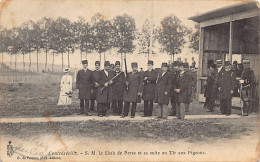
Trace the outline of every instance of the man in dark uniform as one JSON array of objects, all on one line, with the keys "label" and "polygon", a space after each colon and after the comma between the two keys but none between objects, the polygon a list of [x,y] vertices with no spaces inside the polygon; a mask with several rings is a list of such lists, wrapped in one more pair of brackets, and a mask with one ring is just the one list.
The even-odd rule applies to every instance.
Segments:
[{"label": "man in dark uniform", "polygon": [[189,102],[185,103],[185,109],[186,115],[189,111],[190,103],[192,102],[192,98],[191,100],[192,94],[192,88],[193,88],[195,83],[195,79],[192,72],[191,71],[190,69],[189,71],[189,64],[187,63],[183,63],[183,67],[186,74],[187,73],[190,78],[191,83],[189,83],[193,86],[192,87],[190,90],[189,88],[190,92],[188,94],[190,95],[186,97],[188,97],[188,101]]},{"label": "man in dark uniform", "polygon": [[211,99],[212,92],[213,90],[214,84],[216,77],[216,72],[215,74],[216,68],[216,64],[211,64],[210,67],[209,71],[210,69],[210,71],[205,84],[206,86],[205,93],[204,91],[204,96],[206,99],[206,100],[204,104],[204,108],[205,108],[209,109],[206,111],[210,112],[213,112],[213,107],[209,108],[211,107],[208,107],[210,99]]},{"label": "man in dark uniform", "polygon": [[132,72],[128,73],[128,77],[126,79],[126,86],[128,86],[128,91],[127,89],[124,93],[124,110],[122,114],[122,117],[128,116],[129,111],[130,103],[132,103],[131,116],[132,119],[133,117],[134,119],[135,115],[137,104],[141,102],[140,98],[142,93],[143,83],[143,78],[141,72],[138,72],[138,65],[135,61],[131,64],[132,68]]},{"label": "man in dark uniform", "polygon": [[89,109],[89,101],[91,98],[92,81],[91,76],[91,71],[87,68],[88,66],[88,62],[87,60],[83,60],[82,62],[83,68],[82,70],[78,71],[76,78],[76,89],[78,89],[79,93],[78,99],[79,97],[80,101],[80,113],[78,114],[84,114],[88,115]]},{"label": "man in dark uniform", "polygon": [[115,76],[115,72],[110,70],[110,63],[109,61],[105,61],[104,66],[104,70],[100,71],[100,83],[98,87],[97,99],[98,105],[97,104],[98,110],[98,116],[102,117],[105,116],[106,116],[106,111],[107,113],[108,106],[112,101],[112,86],[113,82],[111,79]]},{"label": "man in dark uniform", "polygon": [[115,63],[115,71],[116,75],[120,75],[114,79],[114,83],[112,87],[113,91],[113,100],[112,105],[113,113],[117,115],[121,115],[122,113],[123,102],[124,96],[124,91],[126,87],[125,82],[125,76],[124,72],[121,71],[120,67],[120,63],[121,62],[117,61]]},{"label": "man in dark uniform", "polygon": [[187,105],[190,101],[189,95],[190,96],[191,96],[191,92],[192,86],[191,78],[188,73],[184,71],[184,63],[179,63],[179,68],[180,72],[178,76],[177,77],[177,82],[174,91],[177,95],[177,100],[176,115],[178,118],[183,120],[185,116],[185,115],[186,103]]},{"label": "man in dark uniform", "polygon": [[167,118],[168,114],[168,106],[170,97],[171,81],[171,76],[169,72],[166,70],[168,70],[168,66],[167,63],[162,63],[161,69],[158,74],[160,74],[157,76],[159,76],[156,81],[155,101],[155,103],[158,103],[158,108],[159,110],[158,114],[158,118],[168,119]]},{"label": "man in dark uniform", "polygon": [[238,63],[238,67],[237,65],[238,71],[238,77],[241,77],[241,75],[244,69],[243,70],[243,66],[242,63]]},{"label": "man in dark uniform", "polygon": [[95,101],[97,97],[97,93],[100,80],[100,61],[96,61],[95,64],[95,69],[96,70],[92,71],[92,79],[93,83],[92,92],[93,92],[91,96],[91,105],[90,110],[93,111],[94,111],[95,103]]},{"label": "man in dark uniform", "polygon": [[155,97],[155,91],[156,85],[157,73],[153,68],[153,61],[148,60],[148,70],[144,72],[143,77],[144,86],[143,91],[142,98],[144,101],[144,117],[151,116],[152,116],[153,108],[153,101]]},{"label": "man in dark uniform", "polygon": [[231,113],[231,100],[233,96],[236,82],[236,79],[234,75],[232,75],[231,66],[230,62],[229,61],[225,61],[224,67],[225,69],[221,77],[218,78],[217,83],[218,87],[217,87],[219,91],[220,101],[220,110],[221,114],[230,115]]},{"label": "man in dark uniform", "polygon": [[172,79],[171,80],[172,82],[170,94],[171,96],[171,107],[170,116],[176,116],[176,110],[177,98],[177,94],[173,91],[176,89],[177,81],[177,76],[178,76],[180,71],[179,71],[178,67],[179,63],[178,61],[174,61],[173,64],[173,70],[171,76]]},{"label": "man in dark uniform", "polygon": [[[239,71],[237,67],[237,61],[233,61],[232,68],[231,67],[232,75],[233,75],[237,78],[241,76],[239,76]],[[236,80],[236,83],[234,91],[234,95],[232,96],[236,97],[239,97],[238,88],[239,90],[239,82],[240,81]]]},{"label": "man in dark uniform", "polygon": [[219,92],[217,83],[218,84],[217,80],[218,81],[221,78],[225,68],[222,66],[223,64],[222,60],[218,60],[216,61],[217,67],[215,71],[216,74],[215,75],[216,77],[214,83],[212,92],[208,106],[208,109],[214,111],[215,101],[217,99]]},{"label": "man in dark uniform", "polygon": [[256,87],[255,88],[256,83],[255,74],[254,76],[254,71],[250,68],[250,64],[249,60],[243,60],[244,70],[242,73],[240,83],[242,85],[240,90],[241,92],[241,98],[243,102],[243,106],[242,111],[244,112],[239,115],[243,114],[244,116],[248,116],[248,113],[252,111],[251,109],[252,105],[252,99],[257,97],[253,95],[255,93],[253,93]]}]

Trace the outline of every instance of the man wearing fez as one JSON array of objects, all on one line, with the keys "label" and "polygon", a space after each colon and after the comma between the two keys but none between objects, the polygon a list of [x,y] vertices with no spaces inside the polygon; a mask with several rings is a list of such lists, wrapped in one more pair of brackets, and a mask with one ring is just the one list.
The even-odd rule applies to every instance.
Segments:
[{"label": "man wearing fez", "polygon": [[107,113],[108,106],[112,101],[112,87],[113,81],[111,80],[115,75],[114,71],[111,71],[110,68],[110,63],[109,61],[105,61],[104,66],[104,70],[100,71],[100,79],[99,83],[100,83],[98,87],[97,100],[98,106],[97,104],[98,112],[98,116],[102,117],[105,116],[106,116],[106,111]]},{"label": "man wearing fez", "polygon": [[[239,81],[242,86],[241,91],[241,98],[243,102],[243,106],[242,111],[243,109],[243,114],[244,116],[248,116],[248,114],[251,110],[252,111],[250,107],[252,107],[253,106],[251,100],[258,97],[254,93],[256,89],[255,84],[256,86],[256,82],[254,72],[250,67],[250,61],[246,59],[247,60],[243,60],[243,63],[244,69],[241,75],[241,80]],[[241,114],[238,115],[242,115],[242,112]]]},{"label": "man wearing fez", "polygon": [[140,72],[138,72],[138,64],[135,62],[134,61],[131,65],[132,69],[132,72],[128,73],[128,76],[125,83],[128,88],[124,93],[124,110],[122,114],[122,117],[128,116],[129,111],[130,103],[132,103],[131,116],[132,119],[133,117],[134,119],[135,115],[137,104],[141,102],[141,100],[140,98],[142,94],[143,82],[142,73]]},{"label": "man wearing fez", "polygon": [[236,79],[234,75],[232,75],[231,66],[230,62],[229,61],[225,61],[224,66],[224,71],[221,77],[218,78],[217,83],[218,86],[217,87],[219,91],[220,101],[220,108],[221,114],[230,115],[231,113],[231,100],[234,93],[234,91],[236,83]]},{"label": "man wearing fez", "polygon": [[113,100],[112,105],[113,113],[119,115],[123,114],[122,113],[123,102],[124,96],[124,91],[126,87],[125,84],[125,76],[123,71],[122,73],[120,67],[120,63],[121,62],[117,61],[115,63],[115,74],[118,75],[114,80],[113,87],[112,85],[113,93]]},{"label": "man wearing fez", "polygon": [[158,118],[160,118],[167,119],[168,113],[168,106],[170,97],[171,79],[170,73],[166,70],[168,70],[168,66],[167,63],[162,63],[161,70],[160,72],[159,70],[158,76],[156,82],[155,100],[155,103],[158,103],[159,110],[158,114]]},{"label": "man wearing fez", "polygon": [[93,92],[91,98],[91,105],[90,110],[93,111],[94,111],[95,103],[95,101],[97,97],[98,88],[100,80],[100,61],[96,61],[95,64],[95,69],[96,70],[92,71],[92,76],[93,86],[92,88]]},{"label": "man wearing fez", "polygon": [[191,77],[190,77],[188,73],[184,71],[184,69],[185,63],[179,63],[179,68],[180,72],[178,76],[177,77],[177,83],[175,86],[174,92],[177,94],[177,102],[176,117],[178,117],[178,119],[182,119],[183,120],[185,116],[185,112],[186,104],[189,104],[190,100],[192,85]]},{"label": "man wearing fez", "polygon": [[171,108],[170,115],[172,116],[176,116],[176,109],[177,99],[177,95],[174,91],[175,88],[177,84],[177,76],[179,75],[179,71],[178,64],[179,66],[179,61],[174,61],[173,64],[173,70],[171,76],[172,77],[171,82],[172,82],[170,94],[171,96]]},{"label": "man wearing fez", "polygon": [[88,60],[84,60],[82,61],[83,69],[79,71],[78,72],[76,78],[76,89],[78,89],[79,93],[78,99],[79,97],[80,101],[80,113],[78,114],[84,114],[88,115],[89,109],[89,101],[91,98],[92,85],[91,72],[87,67],[88,67]]},{"label": "man wearing fez", "polygon": [[156,85],[157,73],[153,68],[153,61],[149,60],[148,63],[148,67],[147,71],[144,72],[143,76],[143,80],[144,84],[142,98],[144,101],[144,117],[151,116],[152,116],[153,108],[153,101],[155,97],[155,91]]}]

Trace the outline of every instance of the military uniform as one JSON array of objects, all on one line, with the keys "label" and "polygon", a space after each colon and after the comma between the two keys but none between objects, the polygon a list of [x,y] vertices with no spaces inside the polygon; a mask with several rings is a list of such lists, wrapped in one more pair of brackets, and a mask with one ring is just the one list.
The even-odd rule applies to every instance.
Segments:
[{"label": "military uniform", "polygon": [[[256,89],[255,86],[256,82],[254,72],[250,67],[244,69],[241,75],[241,79],[243,80],[242,87],[240,90],[241,92],[241,98],[243,102],[243,111],[244,115],[249,115],[247,114],[253,110],[249,109],[253,107],[251,100],[254,98],[256,98],[256,95],[253,95],[256,93],[254,93]],[[243,62],[244,64],[247,63],[249,64],[249,60],[244,60]]]},{"label": "military uniform", "polygon": [[[80,113],[83,114],[83,113],[88,114],[89,108],[89,101],[91,98],[92,80],[91,75],[91,71],[88,69],[83,69],[79,71],[78,72],[76,78],[76,89],[79,89],[79,94],[78,98],[80,99]],[[87,64],[88,63],[87,60],[83,60],[82,62],[83,64]]]},{"label": "military uniform", "polygon": [[[216,74],[213,70],[213,72],[211,72],[207,78],[206,83],[206,87],[205,89],[204,96],[206,99],[204,105],[205,108],[208,108],[208,111],[213,112],[213,107],[209,107],[209,103],[211,99],[212,95],[212,92],[214,87],[214,83],[216,79]],[[212,65],[210,66],[215,69],[216,68],[216,64],[214,64]]]},{"label": "military uniform", "polygon": [[[101,116],[105,116],[108,108],[108,106],[112,101],[112,84],[110,85],[107,86],[109,87],[102,88],[106,85],[104,84],[108,82],[115,76],[115,74],[114,72],[109,70],[109,71],[102,70],[101,72],[100,70],[100,84],[98,88],[97,98],[98,106],[98,115]],[[105,61],[105,66],[111,64],[107,61]],[[102,89],[103,88],[103,91]]]},{"label": "military uniform", "polygon": [[[219,77],[217,83],[219,91],[220,103],[220,110],[222,114],[230,115],[231,113],[231,100],[233,96],[233,93],[232,95],[231,90],[234,94],[235,85],[236,83],[236,79],[234,75],[232,75],[232,71],[231,70],[227,71],[225,70],[222,75],[223,76]],[[229,61],[226,61],[225,64],[225,66],[229,66],[230,65]]]},{"label": "military uniform", "polygon": [[[127,89],[124,93],[124,110],[122,116],[128,116],[129,111],[130,103],[132,103],[131,116],[132,117],[136,116],[135,115],[137,103],[141,103],[140,96],[137,95],[140,94],[141,94],[143,89],[143,80],[142,73],[137,71],[138,72],[132,72],[128,73],[128,78],[127,76],[126,80],[128,83],[128,91]],[[132,66],[137,66],[137,63],[132,63]]]},{"label": "military uniform", "polygon": [[180,71],[178,70],[178,66],[179,62],[178,61],[174,61],[173,64],[174,69],[173,70],[171,74],[171,81],[172,83],[170,92],[171,100],[171,109],[170,114],[171,116],[175,116],[176,114],[176,110],[177,98],[177,94],[173,91],[176,89],[177,81],[177,76],[178,76]]},{"label": "military uniform", "polygon": [[[153,69],[150,71],[145,71],[143,75],[143,78],[147,78],[148,79],[143,81],[144,84],[142,98],[144,101],[144,116],[152,116],[153,108],[153,103],[155,96],[156,81],[157,77],[157,72]],[[148,61],[148,65],[149,64],[153,65],[153,61]]]},{"label": "military uniform", "polygon": [[[169,72],[166,72],[160,71],[158,74],[159,77],[157,78],[156,83],[155,99],[155,103],[159,103],[158,104],[159,109],[158,118],[167,118],[168,114],[168,106],[170,97],[171,81],[171,77]],[[167,67],[167,63],[162,63],[162,68],[165,67]]]},{"label": "military uniform", "polygon": [[[95,85],[98,84],[99,86],[100,82],[100,70],[95,70],[93,71],[92,72],[92,77],[93,85],[92,89],[91,102],[90,110],[94,111],[95,103],[97,96],[98,88],[99,87]],[[96,60],[95,65],[99,65],[100,67],[100,63],[101,62],[97,61]]]}]

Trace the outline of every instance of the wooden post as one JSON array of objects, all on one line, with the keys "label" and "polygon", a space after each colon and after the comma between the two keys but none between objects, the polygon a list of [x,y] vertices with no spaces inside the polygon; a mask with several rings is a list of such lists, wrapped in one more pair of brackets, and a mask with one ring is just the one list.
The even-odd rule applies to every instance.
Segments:
[{"label": "wooden post", "polygon": [[199,65],[197,75],[197,92],[196,96],[199,101],[199,97],[201,92],[201,83],[202,69],[203,65],[202,67],[203,53],[204,55],[203,51],[204,37],[204,31],[205,29],[201,27],[200,28],[200,32],[199,47]]},{"label": "wooden post", "polygon": [[232,65],[232,48],[233,34],[233,24],[231,20],[230,25],[229,40],[229,60]]}]

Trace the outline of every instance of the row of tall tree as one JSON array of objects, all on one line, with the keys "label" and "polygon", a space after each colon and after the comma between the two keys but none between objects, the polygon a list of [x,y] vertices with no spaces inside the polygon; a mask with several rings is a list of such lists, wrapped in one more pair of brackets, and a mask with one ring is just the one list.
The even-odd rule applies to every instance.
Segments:
[{"label": "row of tall tree", "polygon": [[91,21],[87,22],[83,17],[79,17],[77,21],[73,22],[68,19],[60,17],[55,20],[45,17],[36,22],[30,20],[22,24],[21,26],[10,29],[2,29],[0,33],[0,52],[2,52],[2,62],[3,60],[3,53],[7,53],[15,57],[15,70],[16,68],[16,64],[17,54],[23,54],[23,69],[25,69],[24,55],[29,54],[29,72],[31,69],[31,53],[37,53],[37,71],[39,71],[38,60],[40,51],[45,53],[45,71],[47,67],[48,53],[52,53],[52,71],[54,67],[54,61],[55,55],[61,54],[62,58],[62,70],[64,67],[64,59],[63,55],[67,52],[68,66],[70,68],[70,54],[74,53],[75,50],[80,50],[82,60],[82,54],[88,55],[87,54],[95,50],[99,54],[101,62],[102,53],[105,61],[106,59],[106,52],[113,49],[114,50],[121,54],[121,59],[126,56],[127,53],[131,53],[136,49],[135,40],[136,40],[139,47],[139,54],[154,54],[155,42],[159,42],[162,51],[166,52],[172,56],[172,60],[174,59],[174,55],[180,53],[183,46],[186,42],[186,36],[189,36],[190,44],[190,48],[195,49],[199,37],[198,32],[193,32],[182,24],[182,22],[176,16],[172,15],[165,17],[161,22],[160,26],[156,27],[147,19],[140,30],[137,30],[134,18],[126,14],[114,17],[112,20],[107,20],[102,14],[98,13],[91,18]]}]

